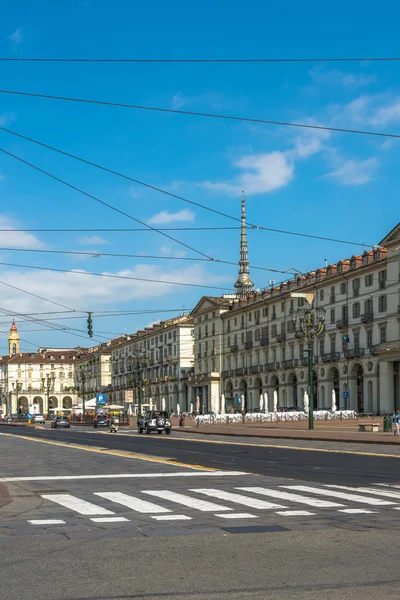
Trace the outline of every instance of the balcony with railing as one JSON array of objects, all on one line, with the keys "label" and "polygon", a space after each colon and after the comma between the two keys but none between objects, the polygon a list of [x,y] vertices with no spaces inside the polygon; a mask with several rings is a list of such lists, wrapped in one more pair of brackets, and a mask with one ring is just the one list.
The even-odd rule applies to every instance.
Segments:
[{"label": "balcony with railing", "polygon": [[283,360],[281,364],[282,366],[282,368],[293,368],[294,366],[294,359],[286,359],[288,360]]},{"label": "balcony with railing", "polygon": [[279,368],[279,363],[275,361],[274,362],[266,363],[264,369],[267,371],[271,371],[275,370]]},{"label": "balcony with railing", "polygon": [[360,289],[358,288],[354,288],[353,291],[353,295],[354,297],[358,297],[360,293]]},{"label": "balcony with railing", "polygon": [[364,323],[368,323],[373,321],[373,311],[371,310],[369,311],[367,311],[361,315],[361,322]]},{"label": "balcony with railing", "polygon": [[234,372],[236,376],[245,375],[247,374],[247,368],[245,367],[235,368]]},{"label": "balcony with railing", "polygon": [[340,352],[332,351],[331,352],[325,353],[322,354],[322,361],[325,362],[336,361],[340,359]]},{"label": "balcony with railing", "polygon": [[345,350],[345,356],[349,358],[356,357],[360,357],[365,355],[365,348],[363,347],[356,347],[354,348]]},{"label": "balcony with railing", "polygon": [[286,334],[282,333],[276,336],[276,339],[278,343],[282,343],[286,341]]},{"label": "balcony with railing", "polygon": [[251,349],[253,346],[253,341],[249,340],[247,340],[244,345],[245,347],[245,349]]},{"label": "balcony with railing", "polygon": [[379,349],[379,345],[371,345],[366,348],[366,353],[372,355],[376,355]]},{"label": "balcony with railing", "polygon": [[346,317],[343,318],[336,321],[336,325],[337,329],[342,329],[347,328],[348,324],[348,318]]},{"label": "balcony with railing", "polygon": [[233,352],[237,352],[238,350],[239,349],[237,344],[232,345],[230,347],[230,351]]},{"label": "balcony with railing", "polygon": [[260,341],[260,345],[263,346],[267,346],[269,344],[269,340],[268,336],[261,336]]},{"label": "balcony with railing", "polygon": [[255,374],[260,372],[260,367],[259,365],[249,366],[248,370],[250,374]]}]

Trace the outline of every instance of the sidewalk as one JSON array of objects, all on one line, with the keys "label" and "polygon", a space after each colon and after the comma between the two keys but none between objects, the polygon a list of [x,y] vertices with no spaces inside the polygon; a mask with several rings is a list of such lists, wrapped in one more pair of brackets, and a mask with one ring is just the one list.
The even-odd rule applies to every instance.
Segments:
[{"label": "sidewalk", "polygon": [[[396,445],[400,446],[400,438],[392,433],[383,433],[383,418],[368,418],[364,418],[341,421],[318,421],[314,423],[314,430],[308,430],[308,422],[255,423],[247,424],[205,424],[197,427],[194,420],[186,419],[184,429],[179,428],[178,419],[173,419],[173,427],[177,431],[194,434],[242,437],[271,438],[278,439],[328,441],[354,443]],[[358,425],[366,423],[377,423],[380,427],[380,432],[358,432]]]}]

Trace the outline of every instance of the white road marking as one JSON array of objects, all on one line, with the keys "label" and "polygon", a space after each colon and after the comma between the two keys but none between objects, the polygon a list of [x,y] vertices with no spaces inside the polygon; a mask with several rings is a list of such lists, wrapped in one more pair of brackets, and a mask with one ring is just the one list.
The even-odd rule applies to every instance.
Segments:
[{"label": "white road marking", "polygon": [[173,502],[183,505],[188,508],[193,508],[199,510],[203,512],[215,512],[231,510],[233,509],[216,504],[207,501],[201,500],[182,494],[166,490],[161,490],[159,491],[143,491],[143,493],[147,494]]},{"label": "white road marking", "polygon": [[63,520],[53,519],[45,519],[41,520],[28,520],[27,522],[32,525],[58,525],[65,524],[67,523]]},{"label": "white road marking", "polygon": [[49,494],[43,495],[41,497],[61,505],[82,515],[90,516],[91,515],[112,515],[116,513],[99,506],[94,504],[80,499],[72,495],[68,494]]},{"label": "white road marking", "polygon": [[229,501],[235,503],[243,505],[251,508],[260,509],[274,509],[287,508],[281,505],[272,503],[242,495],[228,492],[222,490],[214,489],[193,489],[189,491],[197,493],[203,494],[211,497]]},{"label": "white road marking", "polygon": [[217,517],[232,519],[241,519],[258,518],[258,516],[250,514],[250,513],[229,513],[225,514],[215,514],[216,518]]},{"label": "white road marking", "polygon": [[276,515],[277,514],[285,516],[313,516],[317,514],[315,513],[307,511],[298,510],[300,511],[292,510],[289,510],[285,511],[276,511]]},{"label": "white road marking", "polygon": [[374,511],[363,509],[354,509],[348,508],[350,509],[341,509],[337,512],[341,512],[351,514],[377,514],[378,512],[379,511]]},{"label": "white road marking", "polygon": [[200,476],[218,477],[227,476],[236,476],[249,475],[245,472],[235,471],[207,471],[191,472],[153,473],[106,474],[92,475],[77,475],[55,476],[38,476],[16,477],[6,477],[0,478],[0,482],[13,482],[36,481],[47,481],[80,480],[110,479],[151,478],[195,477]]},{"label": "white road marking", "polygon": [[133,496],[118,492],[108,492],[106,493],[94,493],[96,495],[131,509],[137,512],[146,514],[153,513],[169,513],[173,511],[157,505],[142,499],[134,497]]},{"label": "white road marking", "polygon": [[375,495],[400,499],[400,491],[381,490],[377,490],[372,488],[362,487],[352,487],[333,485],[326,485],[330,488],[340,489],[357,492],[367,493],[368,494]]},{"label": "white road marking", "polygon": [[393,510],[400,510],[400,507],[393,507]]},{"label": "white road marking", "polygon": [[391,505],[396,504],[390,501],[382,500],[374,498],[368,498],[360,495],[341,492],[335,490],[329,489],[316,488],[309,486],[296,485],[292,486],[279,486],[281,487],[298,491],[311,493],[319,495],[336,497],[350,501],[362,503],[372,505],[378,506],[387,505]]},{"label": "white road marking", "polygon": [[316,508],[337,508],[345,505],[338,503],[300,495],[273,489],[258,487],[240,487],[236,489],[276,498],[281,500],[290,502],[290,501],[315,507]]},{"label": "white road marking", "polygon": [[151,516],[151,518],[160,521],[167,521],[186,520],[192,520],[192,517],[191,517],[184,515],[164,515],[160,516]]},{"label": "white road marking", "polygon": [[97,523],[105,523],[124,522],[129,522],[129,519],[128,519],[124,517],[102,517],[98,518],[91,518],[90,520]]}]

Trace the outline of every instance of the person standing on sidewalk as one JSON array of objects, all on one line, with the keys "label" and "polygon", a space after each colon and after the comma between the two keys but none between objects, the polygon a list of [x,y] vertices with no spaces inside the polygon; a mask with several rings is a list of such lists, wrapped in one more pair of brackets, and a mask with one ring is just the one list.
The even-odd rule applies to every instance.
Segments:
[{"label": "person standing on sidewalk", "polygon": [[395,435],[400,436],[400,413],[399,409],[397,409],[393,416],[393,422],[395,426],[394,436]]}]

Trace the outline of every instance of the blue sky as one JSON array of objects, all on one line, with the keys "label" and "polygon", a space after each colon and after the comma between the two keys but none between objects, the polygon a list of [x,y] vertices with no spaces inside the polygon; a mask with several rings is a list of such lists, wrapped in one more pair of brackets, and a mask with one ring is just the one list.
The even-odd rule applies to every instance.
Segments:
[{"label": "blue sky", "polygon": [[[270,227],[376,244],[398,222],[398,140],[323,132],[71,103],[0,94],[0,125],[238,217],[242,188],[246,193],[249,222]],[[303,4],[291,1],[280,6],[252,0],[243,3],[227,1],[183,2],[67,1],[20,1],[4,7],[0,27],[0,56],[16,57],[252,58],[326,56],[396,56],[400,10],[393,2],[369,3],[339,1],[333,6],[311,1]],[[243,116],[399,133],[400,109],[400,63],[357,62],[312,64],[134,64],[124,65],[0,63],[1,89],[6,89]],[[142,277],[231,288],[236,278],[236,267],[195,261],[78,257],[1,250],[5,248],[45,249],[196,257],[195,253],[155,233],[2,233],[0,245],[0,262]],[[106,337],[131,332],[163,317],[162,309],[190,310],[203,293],[219,295],[222,291],[39,271],[0,265],[0,279],[78,310],[155,310],[155,314],[95,319],[94,329]],[[0,228],[130,228],[136,224],[3,154],[0,158]],[[161,226],[230,226],[236,223],[81,164],[0,132],[0,146],[148,223]],[[302,272],[350,256],[363,248],[253,230],[249,234],[249,260],[255,265],[285,270],[294,267]],[[238,261],[239,231],[209,232],[174,232],[174,236],[213,258]],[[23,337],[38,346],[86,345],[84,339],[58,332],[32,331],[43,327],[18,320]],[[1,307],[17,313],[58,310],[55,306],[0,285]],[[252,276],[257,288],[267,287],[269,279],[282,280],[279,275],[253,269]],[[59,322],[85,330],[85,319]],[[0,317],[0,332],[8,329],[8,317]],[[0,334],[0,351],[5,351],[6,335]]]}]

